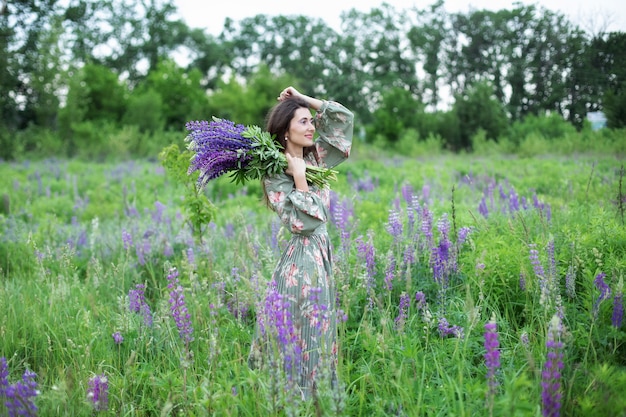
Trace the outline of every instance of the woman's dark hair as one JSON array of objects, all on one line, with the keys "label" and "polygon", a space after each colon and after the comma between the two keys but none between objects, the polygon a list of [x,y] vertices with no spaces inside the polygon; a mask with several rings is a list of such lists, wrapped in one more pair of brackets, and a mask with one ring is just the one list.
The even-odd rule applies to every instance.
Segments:
[{"label": "woman's dark hair", "polygon": [[[300,108],[309,108],[308,104],[305,100],[298,98],[290,98],[276,104],[269,112],[266,121],[266,128],[265,130],[274,136],[274,140],[280,144],[284,150],[286,147],[286,141],[285,136],[289,129],[291,122],[295,115],[295,112]],[[314,151],[314,156],[317,158],[315,145],[303,149],[303,156],[305,156]]]},{"label": "woman's dark hair", "polygon": [[[269,112],[266,119],[266,126],[265,130],[273,136],[275,141],[280,144],[283,150],[286,149],[286,141],[285,137],[289,129],[291,121],[294,117],[297,110],[301,108],[309,108],[308,103],[304,100],[300,98],[290,98],[280,102],[273,107]],[[303,149],[303,155],[305,158],[308,154],[312,153],[315,159],[318,159],[317,151],[315,145]],[[264,179],[261,180],[265,204],[270,206],[265,185]]]}]

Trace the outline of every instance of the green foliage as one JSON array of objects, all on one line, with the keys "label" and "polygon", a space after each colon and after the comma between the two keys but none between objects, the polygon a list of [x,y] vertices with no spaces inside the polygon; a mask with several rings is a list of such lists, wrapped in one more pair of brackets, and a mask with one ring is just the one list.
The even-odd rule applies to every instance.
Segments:
[{"label": "green foliage", "polygon": [[508,125],[508,120],[503,106],[495,97],[493,88],[489,83],[481,82],[472,86],[462,93],[462,95],[457,95],[454,106],[454,111],[458,117],[460,132],[459,141],[450,143],[453,150],[468,150],[471,145],[471,137],[480,129],[484,130],[486,137],[492,140],[497,140],[505,132]]},{"label": "green foliage", "polygon": [[[178,131],[183,129],[187,121],[200,119],[206,116],[208,101],[207,97],[201,85],[202,75],[197,69],[186,71],[172,60],[167,59],[160,62],[155,69],[148,74],[144,82],[139,85],[137,93],[140,99],[142,94],[146,94],[152,98],[156,92],[160,97],[153,105],[153,110],[160,112],[151,117],[162,116],[164,120],[156,122],[151,128],[156,129],[163,122],[166,128]],[[143,128],[148,128],[148,123],[154,120],[146,120],[146,116],[136,119],[141,106],[145,106],[149,104],[145,97],[140,103],[135,102],[135,106],[140,106],[132,111],[136,113],[128,115],[141,123]]]},{"label": "green foliage", "polygon": [[542,137],[549,141],[552,140],[561,139],[576,133],[576,129],[572,124],[567,122],[562,116],[556,113],[541,115],[529,115],[520,120],[513,122],[508,132],[508,137],[517,144],[519,144],[530,136],[535,136]]},{"label": "green foliage", "polygon": [[[156,133],[163,131],[166,121],[164,115],[164,104],[162,94],[151,88],[134,90],[130,95],[127,108],[122,120],[124,125],[133,125],[137,126],[140,132]],[[141,144],[137,144],[137,147],[140,148]]]},{"label": "green foliage", "polygon": [[[118,75],[108,67],[96,64],[86,64],[80,71],[79,77],[81,81],[75,88],[84,89],[86,94],[82,97],[84,101],[80,101],[71,104],[74,108],[85,106],[84,120],[91,121],[102,121],[109,123],[118,124],[126,109],[126,102],[127,90],[125,86],[119,79]],[[80,100],[80,93],[70,95]]]},{"label": "green foliage", "polygon": [[161,163],[175,183],[183,187],[184,191],[182,206],[187,215],[187,219],[193,235],[197,239],[201,242],[207,226],[215,216],[216,212],[215,207],[201,191],[197,184],[198,174],[192,175],[188,175],[189,167],[189,161],[192,156],[192,152],[188,150],[181,152],[178,145],[174,144],[163,149],[159,156]]},{"label": "green foliage", "polygon": [[[490,156],[442,154],[417,158],[386,154],[362,144],[341,168],[342,179],[335,187],[337,201],[353,205],[345,235],[334,223],[328,226],[335,249],[335,278],[339,305],[349,316],[339,324],[339,390],[323,387],[319,403],[290,403],[276,395],[269,370],[251,370],[246,362],[255,322],[254,314],[286,236],[275,229],[276,216],[260,203],[258,187],[252,192],[221,178],[207,187],[222,215],[213,215],[201,241],[190,239],[188,213],[179,217],[177,209],[195,183],[186,171],[190,155],[173,145],[163,150],[161,163],[135,161],[97,164],[75,160],[1,164],[0,195],[11,193],[10,209],[0,215],[0,300],[0,315],[7,319],[0,331],[0,354],[7,357],[14,381],[26,367],[36,372],[39,391],[36,401],[42,415],[87,415],[93,412],[85,393],[88,379],[103,372],[109,380],[109,415],[157,414],[220,415],[231,409],[242,415],[271,415],[279,407],[297,407],[297,415],[487,415],[483,325],[493,315],[498,325],[501,364],[490,416],[524,416],[541,414],[541,374],[545,361],[545,331],[554,305],[541,301],[540,278],[534,275],[528,244],[535,243],[545,272],[559,276],[556,286],[565,319],[562,383],[563,414],[585,417],[592,410],[603,415],[622,416],[626,331],[611,324],[612,298],[602,301],[595,317],[592,310],[600,292],[593,283],[596,272],[604,271],[613,294],[623,287],[626,253],[626,230],[621,226],[614,202],[621,181],[613,155],[574,155],[519,159],[514,155]],[[447,216],[457,227],[473,227],[465,244],[453,247],[459,269],[440,298],[431,267],[432,246],[425,246],[421,213],[426,207],[432,215],[433,245],[443,236],[437,226]],[[186,351],[169,310],[166,276],[171,266],[177,267],[194,331],[193,360],[180,361]],[[146,296],[155,324],[145,327],[143,317],[129,309],[128,291],[140,283],[147,284]],[[355,241],[370,238],[375,248],[374,292],[367,291],[366,266]],[[437,329],[439,317],[464,328],[464,338],[441,337]],[[387,231],[388,211],[398,209],[403,228],[397,239]],[[398,325],[399,298],[404,290],[412,298],[404,321]],[[528,202],[527,208],[510,212],[508,197],[514,194]],[[493,201],[487,218],[478,212],[478,203],[492,191]],[[401,189],[409,185],[420,210],[409,207]],[[416,290],[427,295],[428,313],[415,304]],[[551,217],[531,203],[535,194],[538,202],[551,206]],[[407,267],[405,248],[413,248],[416,261]],[[392,290],[385,288],[387,273],[394,273]],[[568,287],[569,267],[573,268],[574,293]],[[112,333],[121,332],[125,341],[116,345]],[[554,264],[550,258],[549,242],[554,242]],[[394,254],[398,263],[391,269],[390,254]],[[409,213],[417,220],[409,227]]]},{"label": "green foliage", "polygon": [[[266,65],[260,65],[246,82],[242,82],[235,75],[226,81],[219,82],[215,91],[210,94],[208,114],[224,119],[230,120],[238,124],[249,125],[264,125],[266,115],[272,106],[276,104],[277,92],[281,91],[286,85],[293,85],[298,87],[299,82],[286,75],[278,75],[271,73]],[[201,119],[207,119],[206,115]]]}]

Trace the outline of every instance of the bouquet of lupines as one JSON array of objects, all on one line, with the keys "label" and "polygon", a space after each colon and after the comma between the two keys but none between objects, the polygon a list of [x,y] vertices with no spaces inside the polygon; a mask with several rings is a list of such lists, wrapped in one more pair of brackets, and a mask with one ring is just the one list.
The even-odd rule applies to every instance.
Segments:
[{"label": "bouquet of lupines", "polygon": [[[211,180],[219,177],[226,173],[231,173],[231,177],[234,182],[242,184],[251,180],[260,179],[284,172],[287,167],[287,160],[282,148],[269,133],[254,125],[246,127],[225,119],[219,119],[214,117],[212,121],[190,121],[185,125],[189,133],[185,140],[188,142],[188,149],[194,153],[189,166],[188,174],[199,171],[198,185],[201,189]],[[329,180],[335,180],[337,171],[321,167],[306,165],[306,177],[307,181],[321,188],[327,186]]]}]

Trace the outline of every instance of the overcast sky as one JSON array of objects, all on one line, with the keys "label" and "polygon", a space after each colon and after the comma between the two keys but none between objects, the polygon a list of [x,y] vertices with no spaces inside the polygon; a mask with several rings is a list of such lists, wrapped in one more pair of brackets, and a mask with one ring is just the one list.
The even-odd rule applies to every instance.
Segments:
[{"label": "overcast sky", "polygon": [[[181,16],[190,27],[203,28],[213,35],[218,35],[222,30],[225,18],[229,17],[236,21],[259,14],[278,15],[302,15],[321,18],[332,28],[339,31],[341,13],[354,8],[366,12],[382,4],[384,0],[290,0],[214,0],[210,3],[206,0],[173,0]],[[596,33],[601,29],[626,32],[626,0],[545,0],[535,1],[521,0],[522,4],[528,5],[532,4],[565,14],[573,22],[588,32]],[[450,12],[467,12],[470,8],[496,10],[513,8],[514,1],[482,0],[445,0],[445,9]],[[422,9],[434,4],[436,0],[391,0],[386,2],[392,4],[394,8],[400,10],[415,7]]]}]

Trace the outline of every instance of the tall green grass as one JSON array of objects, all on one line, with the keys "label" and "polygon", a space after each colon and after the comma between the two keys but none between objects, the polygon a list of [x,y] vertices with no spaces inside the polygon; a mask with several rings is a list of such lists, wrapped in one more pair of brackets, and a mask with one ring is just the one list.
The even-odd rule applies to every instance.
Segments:
[{"label": "tall green grass", "polygon": [[[157,163],[143,161],[94,164],[64,159],[0,164],[0,191],[6,202],[0,217],[0,356],[7,358],[11,382],[18,379],[26,368],[36,372],[39,391],[35,401],[41,415],[93,415],[93,406],[87,398],[88,381],[96,374],[105,374],[109,383],[109,407],[102,415],[141,416],[166,415],[216,415],[477,416],[539,416],[542,412],[542,369],[546,360],[546,327],[555,313],[563,316],[564,365],[561,378],[563,415],[626,416],[626,370],[625,325],[613,326],[614,297],[622,292],[626,265],[626,230],[618,199],[623,197],[621,159],[602,154],[503,156],[500,152],[487,155],[375,156],[357,147],[354,158],[340,167],[340,181],[334,185],[334,207],[343,207],[345,222],[333,221],[330,231],[334,243],[338,304],[348,317],[339,324],[340,387],[323,387],[319,401],[294,402],[279,388],[271,371],[249,369],[246,358],[254,330],[256,304],[261,301],[285,236],[272,213],[262,204],[259,186],[238,187],[220,178],[205,191],[217,208],[217,218],[204,230],[202,243],[195,240],[180,208],[182,192]],[[171,267],[178,268],[194,330],[189,358],[168,307],[167,275]],[[465,243],[450,248],[456,263],[444,288],[433,279],[432,248],[443,239],[436,224],[448,221],[452,243],[464,227],[472,228]],[[498,326],[501,365],[496,376],[498,386],[489,412],[483,325],[494,316]],[[147,327],[141,316],[129,310],[128,292],[143,283],[155,323]],[[541,298],[541,278],[536,276],[529,254],[534,247],[546,274],[553,270],[556,284],[548,300]],[[432,240],[429,246],[421,219],[410,228],[410,216],[417,207],[432,214]],[[441,317],[463,330],[463,337],[441,336],[437,326]],[[375,268],[370,278],[361,249],[369,241],[375,249]],[[600,292],[593,280],[603,272],[612,295],[598,303]],[[395,237],[389,231],[390,209],[399,216],[403,232]],[[402,294],[412,297],[402,325],[396,324]],[[420,309],[414,300],[416,292],[424,292],[429,307]],[[484,197],[489,211],[487,218],[479,207]],[[117,345],[112,333],[120,332],[125,340]],[[404,263],[406,251],[410,249],[415,260]],[[410,202],[404,199],[402,190],[415,196]],[[521,207],[510,209],[514,196]],[[391,290],[384,286],[393,275]]]}]

